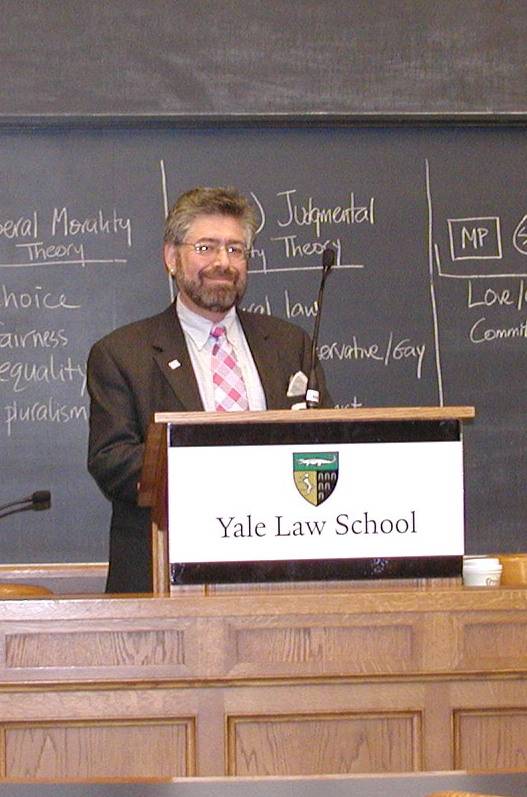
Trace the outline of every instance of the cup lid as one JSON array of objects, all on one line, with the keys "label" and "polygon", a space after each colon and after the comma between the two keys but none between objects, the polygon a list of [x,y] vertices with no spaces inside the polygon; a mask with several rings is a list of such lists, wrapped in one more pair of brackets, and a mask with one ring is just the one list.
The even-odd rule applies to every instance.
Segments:
[{"label": "cup lid", "polygon": [[463,564],[463,569],[472,569],[480,571],[497,570],[501,569],[502,565],[497,557],[464,557]]}]

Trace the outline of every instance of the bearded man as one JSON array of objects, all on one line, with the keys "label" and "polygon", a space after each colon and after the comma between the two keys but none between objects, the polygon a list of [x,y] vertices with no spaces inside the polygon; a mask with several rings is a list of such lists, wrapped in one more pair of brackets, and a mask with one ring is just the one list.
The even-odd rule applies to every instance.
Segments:
[{"label": "bearded man", "polygon": [[[279,318],[246,312],[238,308],[247,284],[248,263],[257,228],[257,215],[251,203],[235,189],[198,187],[181,195],[167,216],[164,239],[165,266],[179,289],[174,303],[158,315],[119,328],[93,345],[88,362],[88,387],[90,399],[89,471],[112,505],[107,593],[152,591],[150,512],[136,504],[147,430],[155,412],[288,409],[300,398],[290,389],[294,375],[310,373],[311,341],[303,330]],[[317,365],[321,407],[331,405],[321,368]]]}]

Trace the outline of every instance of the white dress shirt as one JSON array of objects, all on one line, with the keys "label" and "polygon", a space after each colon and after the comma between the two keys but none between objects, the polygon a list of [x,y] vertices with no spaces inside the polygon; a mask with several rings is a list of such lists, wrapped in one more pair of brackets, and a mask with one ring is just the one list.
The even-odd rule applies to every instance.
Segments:
[{"label": "white dress shirt", "polygon": [[176,310],[182,328],[205,411],[215,411],[214,391],[211,365],[213,341],[209,333],[213,327],[220,325],[225,327],[227,338],[233,349],[244,380],[250,410],[266,410],[266,400],[260,378],[235,308],[231,308],[221,321],[213,322],[187,308],[177,295]]}]

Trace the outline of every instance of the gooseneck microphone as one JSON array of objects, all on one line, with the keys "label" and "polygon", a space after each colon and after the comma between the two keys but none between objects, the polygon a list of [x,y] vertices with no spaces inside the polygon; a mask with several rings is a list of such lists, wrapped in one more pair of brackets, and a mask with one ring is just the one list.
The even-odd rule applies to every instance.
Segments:
[{"label": "gooseneck microphone", "polygon": [[51,496],[50,491],[44,490],[34,492],[29,496],[9,502],[0,506],[0,519],[15,513],[31,510],[39,511],[49,509],[51,505]]},{"label": "gooseneck microphone", "polygon": [[321,318],[325,284],[328,275],[335,262],[336,257],[334,248],[329,247],[324,249],[322,256],[322,274],[317,303],[317,312],[312,341],[310,371],[307,384],[305,400],[307,408],[314,408],[318,407],[320,399],[316,369],[317,360],[316,353],[318,342],[320,323]]}]

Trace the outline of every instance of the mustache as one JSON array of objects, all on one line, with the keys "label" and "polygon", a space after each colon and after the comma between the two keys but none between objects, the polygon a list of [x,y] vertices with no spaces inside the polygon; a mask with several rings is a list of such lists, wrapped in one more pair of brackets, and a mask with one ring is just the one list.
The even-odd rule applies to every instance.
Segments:
[{"label": "mustache", "polygon": [[239,272],[235,269],[228,266],[217,266],[212,266],[203,268],[200,273],[200,277],[217,277],[221,276],[230,278],[233,283],[236,284],[239,278]]}]

